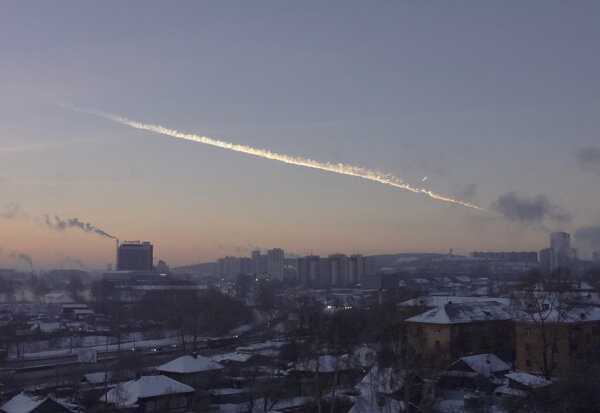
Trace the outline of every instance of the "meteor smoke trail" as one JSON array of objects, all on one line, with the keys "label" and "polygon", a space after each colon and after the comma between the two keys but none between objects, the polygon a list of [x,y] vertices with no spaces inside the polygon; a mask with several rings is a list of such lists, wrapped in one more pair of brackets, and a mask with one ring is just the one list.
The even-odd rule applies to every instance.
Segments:
[{"label": "meteor smoke trail", "polygon": [[417,193],[421,193],[438,200],[457,204],[474,209],[481,210],[481,208],[473,204],[454,199],[450,197],[438,194],[426,189],[415,187],[406,183],[401,179],[392,175],[367,168],[345,165],[341,163],[335,164],[327,162],[321,162],[310,159],[279,154],[266,150],[254,148],[248,146],[235,144],[211,138],[197,135],[184,133],[158,125],[147,124],[138,122],[116,115],[99,111],[75,108],[69,107],[70,109],[99,116],[137,129],[150,131],[172,137],[210,145],[281,162],[346,175],[353,176],[377,182]]}]

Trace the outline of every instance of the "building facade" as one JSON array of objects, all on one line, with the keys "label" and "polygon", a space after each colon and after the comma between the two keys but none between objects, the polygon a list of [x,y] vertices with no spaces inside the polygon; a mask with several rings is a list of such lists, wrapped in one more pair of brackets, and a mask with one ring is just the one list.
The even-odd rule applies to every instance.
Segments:
[{"label": "building facade", "polygon": [[565,232],[556,232],[550,234],[550,248],[544,249],[539,252],[540,269],[546,274],[553,272],[561,268],[570,268],[577,258],[577,253],[575,249],[571,248],[570,238],[570,234]]},{"label": "building facade", "polygon": [[542,322],[533,317],[515,322],[516,365],[518,369],[529,373],[540,374],[550,372],[554,375],[565,375],[572,371],[576,371],[587,358],[595,356],[600,346],[600,309],[596,308],[578,310],[574,309],[569,310],[569,315],[557,321],[553,319],[551,315]]},{"label": "building facade", "polygon": [[118,246],[117,253],[117,271],[130,270],[140,270],[144,271],[153,269],[153,245],[148,242],[133,241],[133,242],[126,241]]},{"label": "building facade", "polygon": [[284,250],[279,248],[275,248],[267,251],[267,273],[272,279],[283,280],[284,262]]}]

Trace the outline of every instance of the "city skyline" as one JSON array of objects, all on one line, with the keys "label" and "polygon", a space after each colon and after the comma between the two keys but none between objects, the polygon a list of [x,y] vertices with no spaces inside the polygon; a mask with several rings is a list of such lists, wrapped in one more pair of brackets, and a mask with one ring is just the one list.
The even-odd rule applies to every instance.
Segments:
[{"label": "city skyline", "polygon": [[[572,244],[587,258],[600,247],[600,215],[597,207],[600,190],[599,91],[597,84],[600,5],[588,1],[569,6],[559,2],[483,4],[472,2],[442,5],[346,2],[342,4],[260,2],[231,4],[210,2],[179,7],[161,3],[27,4],[7,3],[0,19],[0,32],[7,41],[0,51],[3,60],[0,111],[0,267],[30,268],[29,258],[35,268],[58,268],[61,262],[101,269],[114,262],[114,238],[152,241],[156,258],[175,266],[207,262],[228,255],[250,255],[252,250],[278,248],[299,255],[372,254],[411,252],[527,251],[545,249],[550,232],[563,231],[573,234]],[[408,184],[483,207],[479,211],[352,177],[275,162],[204,145],[181,142],[70,110],[61,105],[95,108],[139,121],[291,156],[382,171],[402,179]]]}]

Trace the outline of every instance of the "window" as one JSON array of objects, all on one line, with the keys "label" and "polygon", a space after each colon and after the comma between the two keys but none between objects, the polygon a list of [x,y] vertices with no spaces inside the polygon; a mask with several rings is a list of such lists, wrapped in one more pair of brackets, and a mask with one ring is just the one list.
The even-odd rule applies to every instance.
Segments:
[{"label": "window", "polygon": [[434,327],[434,334],[440,334],[440,328],[438,327]]},{"label": "window", "polygon": [[439,349],[440,347],[440,342],[441,341],[437,340],[436,339],[435,344],[436,349]]},{"label": "window", "polygon": [[526,328],[525,331],[525,336],[530,336],[531,334],[531,332],[530,328]]},{"label": "window", "polygon": [[526,360],[525,364],[526,364],[527,367],[531,367],[531,360]]},{"label": "window", "polygon": [[531,346],[530,344],[526,344],[525,346],[525,350],[526,352],[530,352],[531,350]]}]

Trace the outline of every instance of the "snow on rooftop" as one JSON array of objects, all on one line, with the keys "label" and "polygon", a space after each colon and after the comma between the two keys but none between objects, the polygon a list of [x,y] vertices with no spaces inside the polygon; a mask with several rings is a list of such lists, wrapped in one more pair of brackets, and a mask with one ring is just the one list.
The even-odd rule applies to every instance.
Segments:
[{"label": "snow on rooftop", "polygon": [[438,324],[455,324],[496,320],[509,320],[515,317],[508,307],[497,301],[486,301],[488,302],[448,303],[442,307],[438,307],[406,320],[408,322],[412,322]]},{"label": "snow on rooftop", "polygon": [[525,386],[533,388],[539,388],[547,386],[552,384],[552,382],[542,377],[527,373],[523,372],[518,372],[516,373],[510,373],[505,375],[507,378]]},{"label": "snow on rooftop", "polygon": [[47,400],[47,398],[42,396],[29,394],[22,392],[14,397],[6,403],[0,407],[0,410],[7,413],[26,413],[30,412],[39,406]]},{"label": "snow on rooftop", "polygon": [[487,353],[483,354],[480,354],[464,357],[452,364],[447,370],[452,371],[452,367],[462,361],[465,363],[475,372],[485,376],[489,376],[496,372],[507,371],[511,370],[510,366],[495,355],[491,353]]},{"label": "snow on rooftop", "polygon": [[143,376],[136,380],[121,383],[116,387],[110,390],[99,399],[102,401],[106,401],[110,404],[114,404],[118,407],[125,407],[137,405],[139,399],[162,396],[172,394],[193,393],[196,391],[191,387],[162,375],[154,376]]},{"label": "snow on rooftop", "polygon": [[442,306],[451,302],[453,303],[478,302],[483,302],[496,301],[505,305],[510,305],[510,299],[498,297],[482,297],[460,296],[454,296],[444,295],[438,296],[430,295],[428,296],[422,296],[405,301],[398,304],[400,306],[414,306],[421,305],[430,307],[434,307]]},{"label": "snow on rooftop", "polygon": [[522,314],[521,321],[529,321],[538,322],[542,319],[546,322],[551,322],[555,321],[572,323],[581,322],[600,321],[600,308],[596,307],[582,307],[580,308],[569,308],[562,311],[554,309],[550,309],[541,313],[525,314],[527,313]]},{"label": "snow on rooftop", "polygon": [[197,356],[185,355],[160,366],[156,369],[162,372],[181,373],[195,373],[209,371],[220,370],[224,368],[222,365],[206,357],[198,355]]}]

